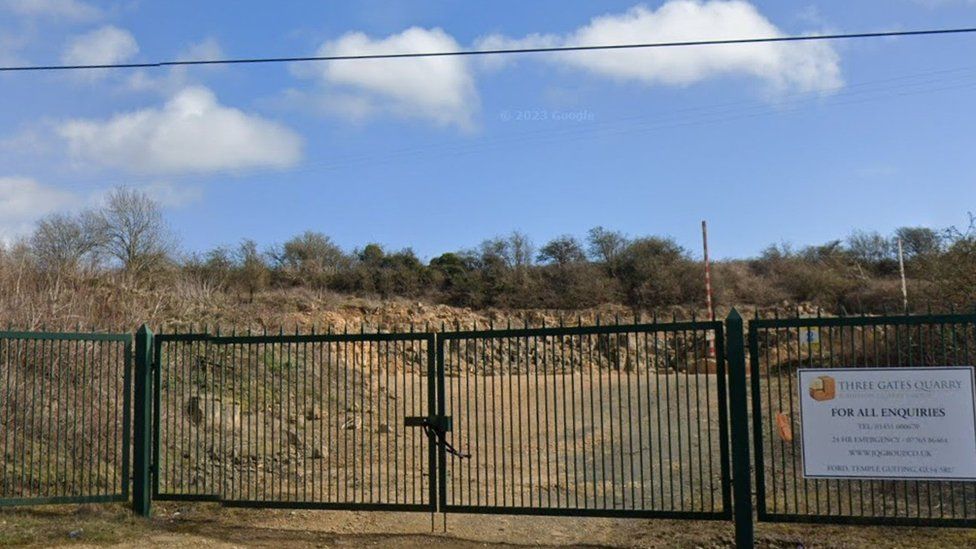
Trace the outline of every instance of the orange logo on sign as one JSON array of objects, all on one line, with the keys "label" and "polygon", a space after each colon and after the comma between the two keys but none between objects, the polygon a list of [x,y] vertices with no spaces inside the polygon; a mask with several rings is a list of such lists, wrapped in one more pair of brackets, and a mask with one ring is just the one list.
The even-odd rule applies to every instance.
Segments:
[{"label": "orange logo on sign", "polygon": [[832,400],[836,395],[836,381],[830,376],[825,375],[816,377],[811,383],[809,389],[810,396],[815,400],[822,401]]}]

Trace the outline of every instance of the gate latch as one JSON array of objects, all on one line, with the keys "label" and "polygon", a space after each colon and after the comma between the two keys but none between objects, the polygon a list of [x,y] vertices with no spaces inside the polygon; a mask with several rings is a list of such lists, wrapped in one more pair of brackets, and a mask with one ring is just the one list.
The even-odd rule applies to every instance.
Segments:
[{"label": "gate latch", "polygon": [[470,458],[470,454],[463,453],[454,448],[446,439],[446,433],[451,432],[453,427],[453,421],[451,416],[432,415],[434,416],[406,416],[404,425],[407,427],[423,427],[425,434],[429,437],[435,437],[438,445],[444,448],[446,452],[461,459]]}]

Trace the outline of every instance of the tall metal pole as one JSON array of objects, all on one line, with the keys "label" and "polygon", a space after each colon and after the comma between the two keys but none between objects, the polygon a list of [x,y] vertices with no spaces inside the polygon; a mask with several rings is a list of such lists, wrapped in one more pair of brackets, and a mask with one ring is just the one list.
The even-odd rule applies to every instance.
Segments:
[{"label": "tall metal pole", "polygon": [[[704,258],[704,268],[706,299],[706,304],[710,320],[715,322],[715,315],[713,303],[710,270],[710,264],[708,252],[707,229],[706,220],[701,220]],[[708,356],[711,358],[715,356],[714,340],[710,340],[708,347]]]},{"label": "tall metal pole", "polygon": [[903,298],[903,310],[906,315],[908,312],[908,300],[906,279],[905,272],[903,252],[903,247],[902,238],[897,238],[898,248],[898,252],[902,294]]}]

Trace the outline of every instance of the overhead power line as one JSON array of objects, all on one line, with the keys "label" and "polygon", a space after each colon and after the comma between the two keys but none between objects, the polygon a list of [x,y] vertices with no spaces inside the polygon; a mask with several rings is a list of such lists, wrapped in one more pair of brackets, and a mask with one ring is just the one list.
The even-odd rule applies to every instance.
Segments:
[{"label": "overhead power line", "polygon": [[178,66],[307,62],[416,58],[517,54],[641,49],[788,42],[817,41],[849,39],[959,34],[976,32],[976,27],[968,28],[957,28],[857,33],[744,38],[735,39],[684,41],[578,46],[545,47],[480,50],[469,50],[348,55],[277,57],[215,59],[211,60],[182,60],[136,63],[59,65],[17,66],[0,67],[0,72],[146,68]]}]

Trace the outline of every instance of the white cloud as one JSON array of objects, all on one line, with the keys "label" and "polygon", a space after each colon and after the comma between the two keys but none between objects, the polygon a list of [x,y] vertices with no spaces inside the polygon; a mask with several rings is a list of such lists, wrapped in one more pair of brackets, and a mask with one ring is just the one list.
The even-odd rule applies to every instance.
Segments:
[{"label": "white cloud", "polygon": [[19,15],[29,17],[40,17],[52,19],[62,19],[72,21],[88,21],[96,19],[102,15],[100,10],[80,0],[0,0],[0,8]]},{"label": "white cloud", "polygon": [[74,194],[54,187],[42,185],[33,179],[24,177],[0,177],[0,243],[12,241],[16,237],[29,233],[36,221],[47,214],[73,207],[77,201]]},{"label": "white cloud", "polygon": [[[819,42],[788,43],[767,43],[596,51],[582,51],[551,54],[541,54],[540,58],[622,81],[636,81],[649,85],[685,86],[721,75],[746,75],[760,79],[776,91],[831,91],[843,86],[838,55],[829,44]],[[712,39],[724,40],[751,37],[779,37],[785,35],[752,5],[742,0],[670,0],[655,10],[638,5],[623,13],[595,17],[586,25],[566,35],[532,35],[519,39],[492,34],[477,41],[479,49],[555,46],[606,45],[634,43],[690,41]],[[487,62],[497,66],[503,61],[493,57]]]},{"label": "white cloud", "polygon": [[[380,112],[388,112],[399,116],[429,119],[439,125],[471,128],[473,113],[478,110],[479,101],[470,67],[464,59],[456,57],[425,58],[381,60],[339,61],[303,66],[295,70],[300,75],[317,77],[324,86],[323,108],[357,118]],[[462,49],[453,37],[439,28],[429,29],[413,27],[400,33],[380,39],[374,39],[360,32],[348,33],[336,40],[327,42],[318,49],[317,56],[452,51]],[[332,102],[332,107],[324,106]]]},{"label": "white cloud", "polygon": [[201,41],[191,44],[178,56],[178,60],[189,61],[212,60],[225,57],[223,50],[218,40],[212,37],[209,37]]},{"label": "white cloud", "polygon": [[295,165],[302,157],[302,140],[297,134],[279,123],[220,104],[214,94],[205,87],[196,86],[183,89],[160,108],[151,108],[117,115],[108,120],[101,121],[80,119],[65,121],[57,131],[67,142],[70,156],[76,163],[118,168],[132,173],[157,174],[199,173],[252,168],[283,168]]},{"label": "white cloud", "polygon": [[[191,67],[187,66],[174,66],[164,71],[157,69],[152,70],[140,69],[131,73],[125,81],[128,90],[138,92],[150,91],[166,95],[171,95],[192,84],[196,80],[192,76],[205,72],[224,70],[220,65],[200,65]],[[177,59],[183,61],[221,59],[225,57],[223,50],[219,42],[211,37],[189,45],[177,55]]]},{"label": "white cloud", "polygon": [[62,61],[67,64],[76,65],[94,65],[120,63],[129,60],[138,53],[139,49],[137,42],[130,32],[111,25],[107,25],[90,32],[75,37],[68,42],[62,55]]},{"label": "white cloud", "polygon": [[176,185],[172,183],[163,181],[158,181],[145,186],[140,189],[157,202],[164,207],[170,207],[174,208],[181,207],[201,199],[203,195],[201,188],[197,186],[183,185]]}]

